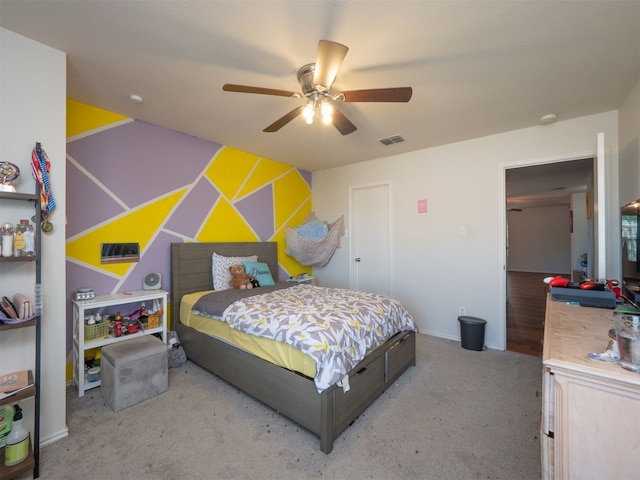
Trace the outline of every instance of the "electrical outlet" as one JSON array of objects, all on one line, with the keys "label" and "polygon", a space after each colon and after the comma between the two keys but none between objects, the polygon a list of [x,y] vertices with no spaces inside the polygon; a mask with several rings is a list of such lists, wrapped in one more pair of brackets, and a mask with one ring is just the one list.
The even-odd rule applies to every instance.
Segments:
[{"label": "electrical outlet", "polygon": [[459,306],[459,316],[465,316],[466,314],[466,308],[463,306]]}]

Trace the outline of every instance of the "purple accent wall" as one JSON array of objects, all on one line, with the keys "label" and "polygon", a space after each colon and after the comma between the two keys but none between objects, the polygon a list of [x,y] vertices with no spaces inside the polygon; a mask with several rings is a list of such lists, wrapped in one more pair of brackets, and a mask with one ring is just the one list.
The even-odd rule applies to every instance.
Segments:
[{"label": "purple accent wall", "polygon": [[198,182],[182,201],[165,224],[165,228],[193,238],[209,214],[212,207],[220,195],[219,191],[205,178],[201,178]]},{"label": "purple accent wall", "polygon": [[161,195],[194,182],[203,169],[210,161],[221,146],[217,144],[199,139],[140,121],[133,121],[72,142],[67,143],[67,153],[77,159],[82,159],[82,165],[130,208],[155,199]]},{"label": "purple accent wall", "polygon": [[139,261],[123,283],[120,289],[122,291],[133,291],[143,289],[142,283],[145,275],[153,272],[160,273],[162,278],[162,289],[166,290],[170,290],[170,244],[173,242],[183,242],[182,238],[162,231],[154,240],[152,244],[142,253]]},{"label": "purple accent wall", "polygon": [[67,160],[66,171],[67,178],[66,187],[66,216],[67,220],[66,231],[67,239],[81,232],[123,212],[124,208],[114,200],[85,175],[72,163]]},{"label": "purple accent wall", "polygon": [[251,226],[261,241],[266,241],[270,240],[275,231],[274,220],[273,189],[271,183],[265,187],[257,191],[243,199],[235,203],[235,207]]}]

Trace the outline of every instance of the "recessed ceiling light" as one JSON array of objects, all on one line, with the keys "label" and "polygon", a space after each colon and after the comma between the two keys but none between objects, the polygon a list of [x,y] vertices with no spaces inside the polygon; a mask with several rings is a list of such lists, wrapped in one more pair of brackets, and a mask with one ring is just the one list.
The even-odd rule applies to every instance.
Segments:
[{"label": "recessed ceiling light", "polygon": [[143,100],[141,96],[134,94],[133,94],[129,97],[131,102],[141,104],[139,103],[143,103]]},{"label": "recessed ceiling light", "polygon": [[540,119],[540,123],[543,124],[547,124],[555,122],[557,119],[557,114],[553,113],[549,113],[551,114],[546,114],[541,117]]}]

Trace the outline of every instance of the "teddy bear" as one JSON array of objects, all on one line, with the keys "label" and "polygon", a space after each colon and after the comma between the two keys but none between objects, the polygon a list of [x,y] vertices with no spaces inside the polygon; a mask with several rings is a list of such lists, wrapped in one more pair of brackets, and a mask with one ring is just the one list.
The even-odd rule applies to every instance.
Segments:
[{"label": "teddy bear", "polygon": [[249,289],[253,288],[253,284],[251,282],[252,276],[245,273],[243,265],[239,264],[229,266],[229,270],[231,274],[231,278],[229,282],[229,285],[236,289]]}]

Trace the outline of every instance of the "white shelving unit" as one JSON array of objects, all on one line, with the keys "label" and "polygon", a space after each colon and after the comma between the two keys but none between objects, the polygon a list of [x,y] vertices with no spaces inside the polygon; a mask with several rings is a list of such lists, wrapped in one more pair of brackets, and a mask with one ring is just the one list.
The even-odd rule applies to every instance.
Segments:
[{"label": "white shelving unit", "polygon": [[[167,302],[168,292],[161,290],[143,290],[107,295],[96,296],[93,300],[73,301],[73,378],[81,398],[85,391],[100,386],[100,380],[87,382],[85,378],[85,351],[98,348],[111,344],[132,339],[142,335],[146,335],[160,333],[163,341],[167,343]],[[149,312],[154,300],[159,300],[162,311],[159,327],[154,328],[140,329],[134,334],[124,334],[118,337],[110,336],[89,341],[85,341],[85,316],[105,311],[120,311],[122,315],[126,315],[129,311],[135,311],[141,304],[145,303]]]}]

